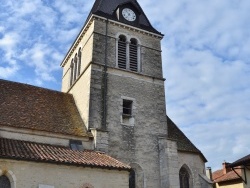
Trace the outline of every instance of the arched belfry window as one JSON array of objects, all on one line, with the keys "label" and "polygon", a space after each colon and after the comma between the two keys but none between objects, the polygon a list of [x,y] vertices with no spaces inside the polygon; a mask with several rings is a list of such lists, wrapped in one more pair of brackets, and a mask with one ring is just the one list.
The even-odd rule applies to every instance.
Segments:
[{"label": "arched belfry window", "polygon": [[136,39],[132,38],[130,41],[129,50],[129,69],[132,71],[136,71],[137,73],[138,69],[138,46],[137,48],[138,43]]},{"label": "arched belfry window", "polygon": [[3,188],[11,188],[11,184],[9,178],[7,176],[3,175],[1,176],[0,177],[0,187]]},{"label": "arched belfry window", "polygon": [[74,82],[76,80],[77,76],[77,72],[78,64],[77,66],[78,62],[78,56],[76,52],[74,59]]},{"label": "arched belfry window", "polygon": [[124,69],[128,68],[126,67],[127,61],[127,44],[126,46],[127,41],[126,37],[124,35],[120,35],[118,41],[118,67]]},{"label": "arched belfry window", "polygon": [[189,188],[190,182],[190,175],[188,171],[185,167],[182,167],[179,172],[180,187],[181,188]]},{"label": "arched belfry window", "polygon": [[117,55],[118,53],[117,62],[118,60],[117,64],[118,68],[125,69],[136,72],[139,72],[139,47],[138,40],[134,38],[132,38],[128,39],[125,35],[120,35],[118,38]]},{"label": "arched belfry window", "polygon": [[70,86],[73,84],[74,80],[74,62],[72,58],[70,68]]},{"label": "arched belfry window", "polygon": [[81,57],[82,55],[81,48],[79,48],[78,53],[78,77],[80,75],[81,69]]},{"label": "arched belfry window", "polygon": [[81,48],[79,48],[78,53],[75,54],[74,58],[72,58],[70,66],[70,86],[73,85],[73,84],[76,80],[80,74],[81,68],[81,59],[82,55]]}]

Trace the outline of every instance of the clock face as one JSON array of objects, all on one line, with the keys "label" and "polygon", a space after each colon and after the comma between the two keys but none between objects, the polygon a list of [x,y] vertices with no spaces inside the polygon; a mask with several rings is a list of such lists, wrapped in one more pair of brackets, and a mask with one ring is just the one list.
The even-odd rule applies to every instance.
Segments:
[{"label": "clock face", "polygon": [[132,12],[132,10],[128,8],[124,8],[122,11],[122,14],[125,19],[129,21],[135,21],[136,19],[136,14],[135,14],[133,10]]}]

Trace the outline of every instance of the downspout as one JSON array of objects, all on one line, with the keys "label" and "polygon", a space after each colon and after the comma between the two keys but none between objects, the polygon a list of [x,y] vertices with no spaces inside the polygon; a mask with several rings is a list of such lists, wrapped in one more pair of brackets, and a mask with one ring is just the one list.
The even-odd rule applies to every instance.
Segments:
[{"label": "downspout", "polygon": [[102,107],[103,105],[102,114],[102,125],[101,129],[105,131],[107,128],[106,122],[107,116],[107,64],[108,56],[107,58],[108,53],[107,55],[108,39],[108,21],[109,21],[107,18],[106,23],[105,40],[105,53],[104,66],[103,73],[102,78],[103,76],[103,84],[102,95],[103,103]]}]

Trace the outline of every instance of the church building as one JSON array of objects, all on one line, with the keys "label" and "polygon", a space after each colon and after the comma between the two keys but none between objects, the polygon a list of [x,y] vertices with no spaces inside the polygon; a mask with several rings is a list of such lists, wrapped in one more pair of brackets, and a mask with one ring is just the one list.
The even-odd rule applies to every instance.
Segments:
[{"label": "church building", "polygon": [[191,142],[166,114],[164,82],[162,71],[161,42],[163,35],[152,26],[137,0],[96,0],[83,27],[67,53],[61,64],[63,71],[61,92],[0,79],[0,188],[208,188],[212,187],[212,183],[205,175],[205,165],[207,161],[203,154]]}]

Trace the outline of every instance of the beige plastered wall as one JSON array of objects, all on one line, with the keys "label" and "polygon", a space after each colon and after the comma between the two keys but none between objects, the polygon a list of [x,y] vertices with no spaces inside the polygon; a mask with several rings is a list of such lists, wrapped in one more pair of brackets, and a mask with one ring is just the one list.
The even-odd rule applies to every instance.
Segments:
[{"label": "beige plastered wall", "polygon": [[[76,105],[86,127],[88,127],[89,122],[89,103],[90,93],[91,71],[91,66],[93,46],[93,39],[94,21],[91,25],[90,23],[88,30],[84,33],[82,38],[80,39],[79,39],[78,43],[74,44],[74,48],[71,49],[72,51],[69,56],[68,60],[63,66],[62,91],[62,92],[66,92],[72,94],[75,100]],[[79,48],[81,48],[82,55],[81,58],[81,65],[80,74],[75,81],[71,87],[70,85],[71,70],[70,67],[72,58],[74,58],[76,53],[78,53]]]},{"label": "beige plastered wall", "polygon": [[217,182],[216,184],[216,188],[243,188],[243,183],[237,183],[225,185],[219,185]]},{"label": "beige plastered wall", "polygon": [[[244,184],[244,188],[250,188],[250,169],[247,169],[246,167],[246,172],[247,184]],[[242,173],[243,175],[243,172]]]},{"label": "beige plastered wall", "polygon": [[28,162],[0,159],[0,171],[1,175],[6,173],[12,183],[12,188],[38,188],[39,184],[46,185],[54,186],[54,188],[82,188],[84,185],[89,184],[96,188],[128,188],[129,181],[128,183],[129,171],[109,170],[94,168],[88,168],[72,166],[60,165],[44,163]]}]

